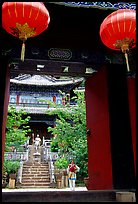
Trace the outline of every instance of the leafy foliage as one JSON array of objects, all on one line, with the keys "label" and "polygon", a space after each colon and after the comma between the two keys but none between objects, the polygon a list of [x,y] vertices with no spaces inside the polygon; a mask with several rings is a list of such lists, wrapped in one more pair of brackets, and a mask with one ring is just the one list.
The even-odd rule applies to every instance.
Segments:
[{"label": "leafy foliage", "polygon": [[6,173],[7,171],[8,175],[12,173],[17,173],[20,166],[20,162],[18,161],[10,161],[12,160],[8,161],[10,160],[5,160],[4,163],[4,169]]},{"label": "leafy foliage", "polygon": [[67,169],[68,165],[68,160],[64,157],[60,157],[62,158],[57,159],[55,163],[56,164],[54,164],[57,169]]},{"label": "leafy foliage", "polygon": [[59,108],[57,106],[56,110],[50,111],[49,114],[56,115],[57,115],[56,123],[56,127],[49,127],[47,131],[52,132],[53,135],[57,135],[52,139],[51,147],[51,151],[56,149],[57,150],[58,148],[58,153],[61,158],[63,155],[68,159],[66,160],[71,160],[73,159],[80,168],[80,176],[83,178],[88,176],[87,170],[88,156],[87,147],[86,126],[86,109],[84,97],[84,92],[75,90],[76,97],[72,98],[76,101],[77,105],[73,106],[65,105],[65,107]]},{"label": "leafy foliage", "polygon": [[28,138],[26,136],[28,132],[32,132],[31,131],[27,125],[30,119],[30,116],[27,116],[27,113],[21,109],[22,110],[16,111],[16,108],[12,106],[9,106],[8,109],[8,113],[6,127],[6,136],[5,151],[8,151],[11,146],[17,147],[16,148],[16,149],[20,148],[20,145],[24,144],[26,142]]}]

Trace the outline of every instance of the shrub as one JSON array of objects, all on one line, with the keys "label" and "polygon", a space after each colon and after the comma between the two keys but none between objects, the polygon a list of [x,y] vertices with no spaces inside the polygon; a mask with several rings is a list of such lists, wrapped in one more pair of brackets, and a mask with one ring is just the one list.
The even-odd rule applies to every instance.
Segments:
[{"label": "shrub", "polygon": [[55,163],[55,167],[58,169],[66,169],[68,167],[68,163],[69,163],[67,159],[64,157],[60,157],[62,158],[58,158]]},{"label": "shrub", "polygon": [[8,174],[8,175],[12,173],[17,173],[20,166],[20,162],[18,161],[13,161],[5,160],[4,164],[4,168],[5,170]]}]

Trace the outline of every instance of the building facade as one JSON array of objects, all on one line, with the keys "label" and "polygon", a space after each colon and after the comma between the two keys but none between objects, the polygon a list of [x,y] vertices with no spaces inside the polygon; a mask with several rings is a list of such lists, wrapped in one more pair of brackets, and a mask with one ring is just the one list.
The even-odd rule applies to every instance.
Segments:
[{"label": "building facade", "polygon": [[81,84],[83,80],[83,78],[74,79],[74,78],[70,79],[70,78],[59,79],[49,76],[43,75],[31,75],[23,74],[11,79],[10,80],[10,95],[9,104],[15,106],[17,110],[21,109],[22,108],[28,113],[31,118],[29,124],[30,127],[32,131],[29,135],[31,140],[29,142],[31,145],[38,133],[41,139],[41,140],[46,139],[50,139],[51,135],[47,130],[47,129],[50,125],[51,127],[55,126],[55,124],[56,116],[51,116],[46,113],[48,109],[49,110],[54,107],[51,107],[51,103],[54,103],[61,106],[61,107],[65,105],[66,103],[73,104],[73,102],[70,98],[74,95],[73,90]]}]

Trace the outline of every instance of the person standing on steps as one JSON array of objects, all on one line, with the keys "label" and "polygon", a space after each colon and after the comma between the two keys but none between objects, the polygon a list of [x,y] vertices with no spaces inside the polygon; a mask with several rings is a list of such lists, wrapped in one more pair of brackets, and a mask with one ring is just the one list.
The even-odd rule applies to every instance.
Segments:
[{"label": "person standing on steps", "polygon": [[68,177],[70,190],[76,191],[75,190],[75,185],[76,177],[76,173],[79,172],[80,168],[75,164],[73,160],[72,161],[69,165],[68,164],[67,171]]},{"label": "person standing on steps", "polygon": [[34,142],[35,146],[35,148],[37,151],[39,147],[40,148],[41,143],[41,139],[38,134],[37,135]]}]

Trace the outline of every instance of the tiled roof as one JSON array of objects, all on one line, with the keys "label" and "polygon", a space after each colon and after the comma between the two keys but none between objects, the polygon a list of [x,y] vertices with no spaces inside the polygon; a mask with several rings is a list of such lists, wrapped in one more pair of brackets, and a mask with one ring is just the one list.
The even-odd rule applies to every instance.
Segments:
[{"label": "tiled roof", "polygon": [[62,79],[64,80],[54,78],[54,77],[42,75],[41,76],[39,75],[35,75],[31,76],[31,75],[24,74],[14,78],[15,79],[10,79],[10,81],[11,83],[20,84],[37,85],[38,86],[54,86],[58,85],[58,86],[60,85],[75,84],[83,81],[84,77],[83,79],[82,77],[77,79],[73,78],[67,79]]}]

